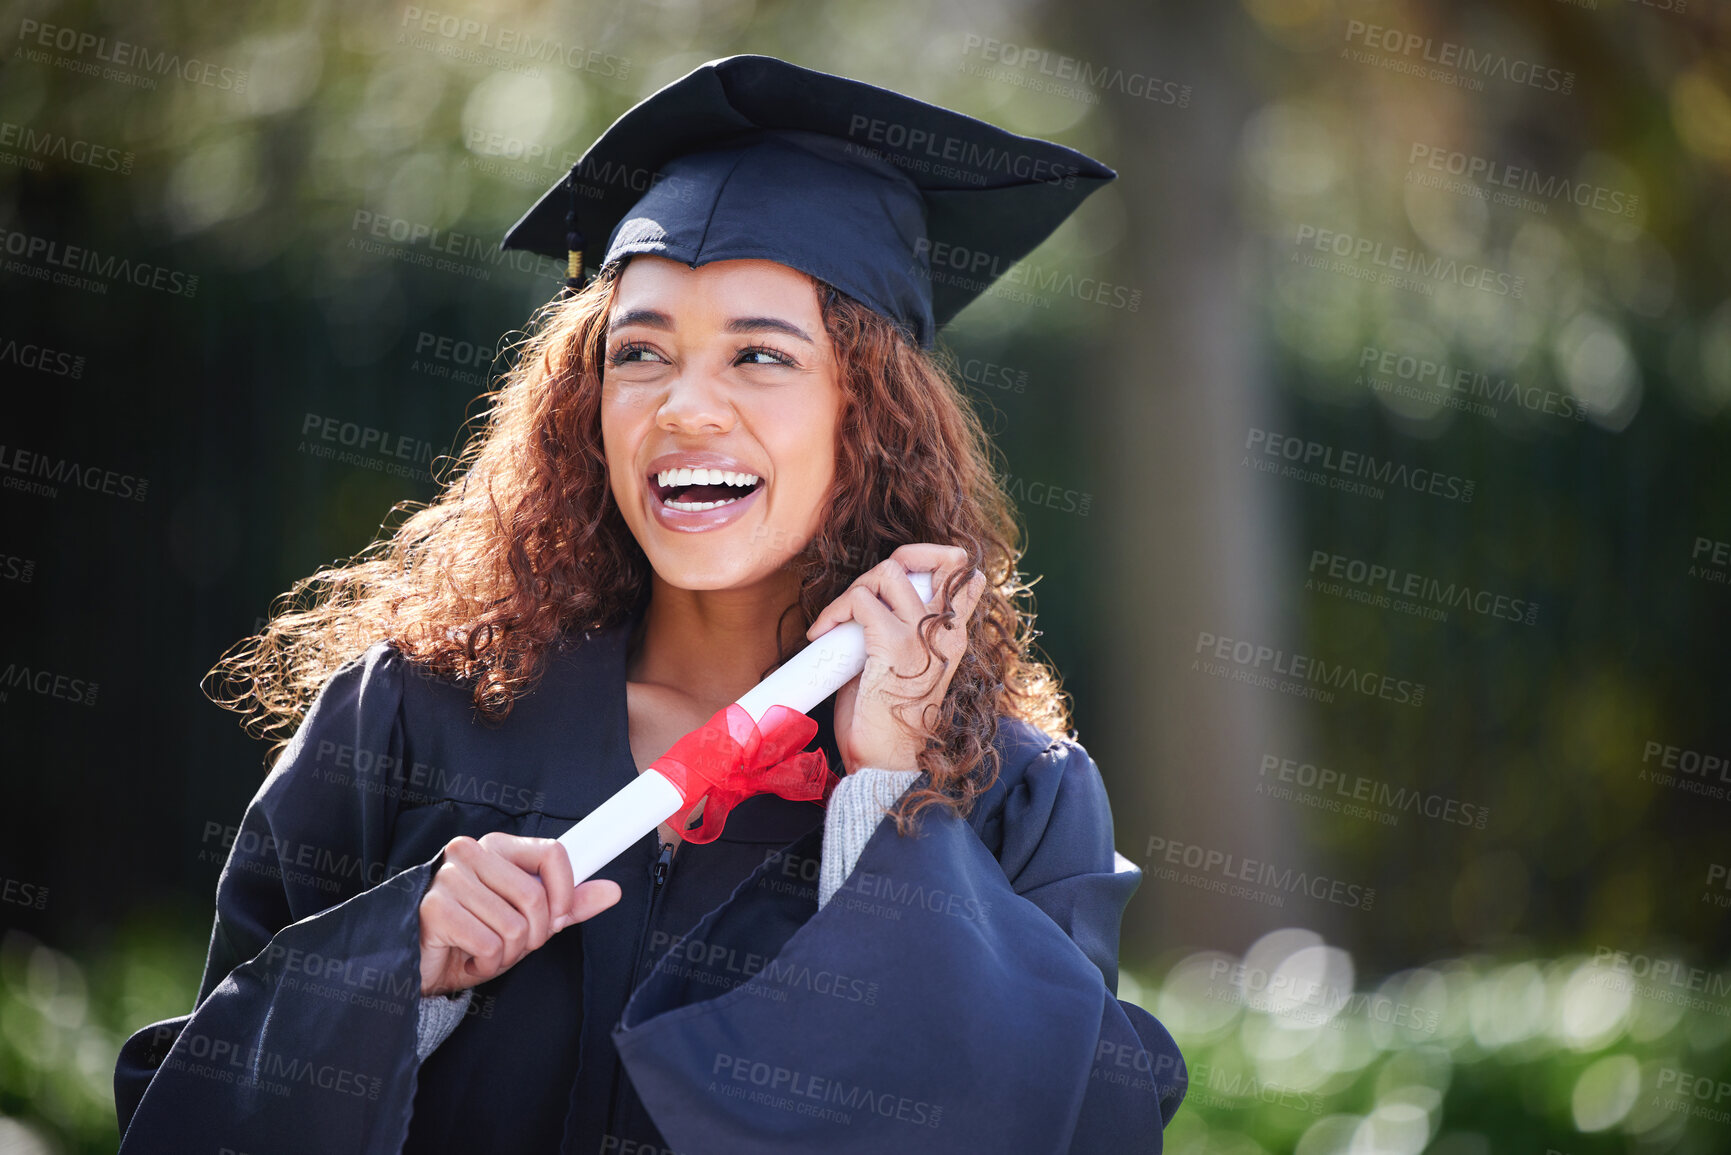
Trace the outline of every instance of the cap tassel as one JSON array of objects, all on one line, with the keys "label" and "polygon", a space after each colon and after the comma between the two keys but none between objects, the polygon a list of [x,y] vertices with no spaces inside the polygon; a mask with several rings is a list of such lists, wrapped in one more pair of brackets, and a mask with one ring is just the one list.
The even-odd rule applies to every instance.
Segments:
[{"label": "cap tassel", "polygon": [[566,215],[566,235],[568,255],[567,273],[563,283],[569,294],[576,294],[584,287],[585,281],[583,245],[583,238],[576,225],[577,195],[575,185],[576,168],[573,167],[566,180],[568,203]]}]

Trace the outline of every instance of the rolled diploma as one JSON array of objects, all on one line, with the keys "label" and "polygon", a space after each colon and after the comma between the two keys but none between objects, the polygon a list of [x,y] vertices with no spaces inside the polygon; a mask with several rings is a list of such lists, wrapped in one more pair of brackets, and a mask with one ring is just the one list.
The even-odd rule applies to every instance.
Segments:
[{"label": "rolled diploma", "polygon": [[[582,883],[681,808],[686,800],[681,791],[652,765],[558,838],[572,864],[574,885]],[[862,671],[867,657],[863,626],[850,620],[820,635],[737,701],[757,722],[776,703],[806,713]],[[931,573],[919,572],[907,575],[923,602],[931,599]]]}]

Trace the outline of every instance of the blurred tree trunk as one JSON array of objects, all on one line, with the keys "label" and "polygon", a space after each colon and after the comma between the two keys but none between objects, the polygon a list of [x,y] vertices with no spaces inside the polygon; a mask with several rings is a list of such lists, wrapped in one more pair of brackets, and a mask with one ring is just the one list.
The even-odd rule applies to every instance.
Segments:
[{"label": "blurred tree trunk", "polygon": [[[1239,5],[1224,3],[1122,5],[1115,0],[1077,0],[1047,14],[1054,40],[1088,61],[1193,84],[1190,107],[1161,104],[1105,89],[1095,113],[1109,127],[1117,147],[1103,158],[1117,169],[1129,219],[1115,270],[1120,283],[1146,291],[1139,311],[1124,314],[1112,342],[1114,357],[1089,407],[1103,459],[1105,533],[1095,594],[1109,653],[1105,724],[1092,747],[1113,790],[1117,848],[1147,870],[1151,836],[1298,867],[1289,820],[1252,792],[1263,752],[1290,748],[1296,704],[1270,691],[1232,684],[1190,669],[1199,631],[1275,644],[1281,633],[1269,575],[1279,553],[1268,479],[1239,466],[1244,440],[1265,388],[1249,286],[1243,285],[1236,189],[1240,129],[1258,97],[1242,69],[1248,30]],[[1268,928],[1320,919],[1302,906],[1282,910],[1147,876],[1124,919],[1123,957],[1133,963],[1163,949],[1208,947],[1240,951]]]}]

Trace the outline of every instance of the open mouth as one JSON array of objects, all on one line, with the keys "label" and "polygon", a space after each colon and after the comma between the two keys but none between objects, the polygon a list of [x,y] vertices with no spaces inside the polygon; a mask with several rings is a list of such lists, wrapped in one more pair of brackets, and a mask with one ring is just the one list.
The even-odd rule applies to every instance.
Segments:
[{"label": "open mouth", "polygon": [[732,504],[748,496],[764,485],[763,479],[754,474],[713,469],[682,469],[666,470],[650,477],[649,481],[658,500],[669,509],[685,512],[700,512]]}]

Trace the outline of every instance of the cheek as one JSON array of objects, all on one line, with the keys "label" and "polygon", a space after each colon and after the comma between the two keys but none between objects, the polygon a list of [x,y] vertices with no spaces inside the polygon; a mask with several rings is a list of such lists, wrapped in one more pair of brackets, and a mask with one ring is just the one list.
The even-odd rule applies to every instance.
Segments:
[{"label": "cheek", "polygon": [[799,478],[802,492],[813,502],[822,502],[836,467],[836,411],[814,406],[812,410],[793,416],[784,413],[778,427],[779,454],[785,475]]},{"label": "cheek", "polygon": [[621,485],[629,485],[633,472],[631,466],[633,460],[637,434],[633,413],[628,407],[620,405],[616,398],[604,394],[600,404],[599,419],[599,430],[609,478],[616,492]]}]

